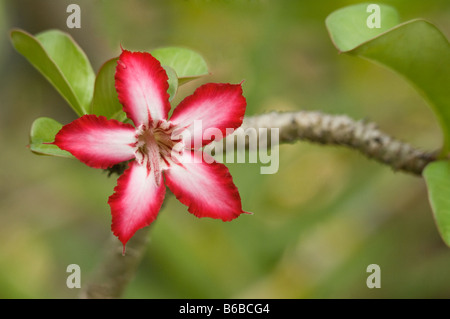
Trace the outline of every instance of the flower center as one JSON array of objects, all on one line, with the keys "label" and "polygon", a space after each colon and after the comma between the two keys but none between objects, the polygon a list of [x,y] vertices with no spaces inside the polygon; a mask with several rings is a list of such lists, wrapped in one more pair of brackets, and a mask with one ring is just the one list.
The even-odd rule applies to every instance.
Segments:
[{"label": "flower center", "polygon": [[136,140],[137,138],[135,156],[139,164],[147,166],[148,170],[154,172],[157,184],[159,184],[161,173],[162,170],[166,169],[173,164],[175,156],[181,153],[183,146],[180,139],[173,138],[174,125],[164,120],[160,120],[152,123],[150,127],[144,124],[140,125],[136,130]]}]

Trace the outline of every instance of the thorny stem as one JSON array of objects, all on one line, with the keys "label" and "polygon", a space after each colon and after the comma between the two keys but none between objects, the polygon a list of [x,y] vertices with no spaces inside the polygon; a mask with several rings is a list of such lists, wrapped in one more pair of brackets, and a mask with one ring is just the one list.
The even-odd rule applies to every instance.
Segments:
[{"label": "thorny stem", "polygon": [[[406,143],[400,141],[379,130],[374,123],[353,120],[347,116],[339,115],[330,115],[317,112],[300,111],[282,113],[274,112],[246,118],[241,128],[226,138],[223,143],[228,143],[231,147],[235,147],[235,137],[239,134],[245,134],[245,129],[274,128],[279,128],[279,143],[291,143],[301,140],[327,145],[342,145],[357,150],[366,156],[379,162],[387,165],[394,169],[420,176],[426,165],[436,160],[437,152],[427,152],[417,149]],[[121,298],[128,284],[133,278],[148,242],[149,232],[149,226],[137,232],[127,244],[126,256],[122,256],[122,244],[113,236],[108,245],[106,253],[96,273],[82,291],[80,298]],[[119,165],[109,170],[109,174],[116,173],[121,174],[128,165]]]},{"label": "thorny stem", "polygon": [[378,129],[375,123],[363,121],[356,121],[344,115],[331,115],[318,112],[302,111],[281,113],[275,112],[245,118],[241,128],[225,139],[225,143],[229,143],[232,148],[235,143],[236,135],[245,134],[246,129],[279,128],[279,143],[291,143],[301,140],[324,145],[341,145],[357,150],[367,157],[389,166],[394,170],[398,170],[420,176],[426,165],[437,159],[438,152],[428,152],[420,150],[394,138]]}]

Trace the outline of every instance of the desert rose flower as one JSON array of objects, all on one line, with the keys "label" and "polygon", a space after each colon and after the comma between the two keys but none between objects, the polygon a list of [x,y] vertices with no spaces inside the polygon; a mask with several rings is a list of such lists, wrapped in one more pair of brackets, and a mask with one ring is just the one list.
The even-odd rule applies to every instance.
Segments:
[{"label": "desert rose flower", "polygon": [[[118,179],[115,189],[108,202],[111,208],[112,218],[112,230],[124,246],[137,230],[151,224],[157,216],[163,202],[167,186],[180,202],[188,206],[188,211],[198,217],[207,217],[229,221],[234,219],[243,213],[240,196],[225,165],[216,162],[201,151],[193,149],[193,145],[205,146],[212,141],[203,138],[203,132],[211,128],[220,130],[225,137],[228,128],[237,129],[242,123],[246,107],[241,85],[209,83],[199,87],[192,95],[185,98],[174,110],[169,121],[168,116],[171,107],[168,92],[168,77],[158,60],[148,53],[123,50],[116,65],[115,86],[123,109],[134,125],[90,114],[83,116],[64,126],[55,137],[53,144],[69,152],[82,162],[91,167],[105,169],[122,162],[129,161],[129,166]],[[202,130],[194,130],[194,121],[201,121]]]}]

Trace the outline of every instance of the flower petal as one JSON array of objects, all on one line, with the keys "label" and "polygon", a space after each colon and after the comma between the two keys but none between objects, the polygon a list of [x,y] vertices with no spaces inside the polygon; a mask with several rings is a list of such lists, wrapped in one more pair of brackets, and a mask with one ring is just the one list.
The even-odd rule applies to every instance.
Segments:
[{"label": "flower petal", "polygon": [[108,202],[111,208],[112,216],[112,231],[125,246],[127,242],[134,234],[139,229],[149,225],[155,220],[163,202],[165,195],[165,186],[162,179],[162,175],[160,175],[160,182],[158,187],[155,181],[155,174],[147,169],[147,167],[140,165],[134,160],[128,168],[119,178],[115,189],[115,193],[111,195]]},{"label": "flower petal", "polygon": [[89,166],[96,168],[107,168],[121,162],[134,158],[134,145],[136,142],[135,129],[132,125],[123,123],[115,120],[109,120],[103,116],[98,117],[94,115],[85,115],[62,127],[55,137],[54,145],[57,145],[60,149],[68,151],[81,161]]},{"label": "flower petal", "polygon": [[237,217],[242,213],[247,213],[242,210],[240,196],[237,188],[234,184],[226,166],[220,163],[215,162],[212,158],[198,151],[188,151],[187,149],[179,159],[181,163],[171,165],[170,168],[164,171],[166,184],[176,196],[179,201],[189,207],[188,211],[198,217],[208,217],[225,221],[230,221]]},{"label": "flower petal", "polygon": [[[219,134],[224,137],[242,124],[246,107],[246,100],[242,94],[243,93],[241,84],[236,85],[220,83],[209,83],[198,88],[193,95],[187,97],[175,108],[170,121],[181,128],[187,128],[188,137],[185,141],[186,145],[195,148],[204,146],[212,141],[208,138],[204,138],[204,132],[208,129],[214,129],[219,130]],[[195,121],[200,121],[201,129],[197,128]],[[232,129],[230,132],[226,132],[227,128]]]},{"label": "flower petal", "polygon": [[168,76],[158,60],[155,59],[151,54],[143,52],[131,52],[124,49],[119,58],[115,76],[115,85],[119,98],[124,110],[137,127],[141,124],[149,125],[153,119],[154,122],[162,119],[166,119],[170,108],[168,89]]}]

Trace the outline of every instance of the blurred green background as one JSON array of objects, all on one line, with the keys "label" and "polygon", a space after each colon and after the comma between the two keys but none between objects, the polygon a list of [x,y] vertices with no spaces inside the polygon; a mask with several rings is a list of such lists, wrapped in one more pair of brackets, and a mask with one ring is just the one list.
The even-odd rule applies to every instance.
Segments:
[{"label": "blurred green background", "polygon": [[[31,123],[36,117],[49,116],[65,124],[77,118],[67,104],[36,70],[12,48],[8,38],[10,28],[19,27],[33,34],[53,27],[70,33],[85,51],[96,72],[104,61],[120,54],[120,45],[129,50],[146,50],[171,45],[188,47],[201,53],[208,62],[212,74],[180,88],[174,104],[205,82],[244,82],[244,92],[248,102],[247,116],[274,110],[318,110],[333,114],[346,114],[355,119],[365,118],[377,122],[381,129],[420,148],[432,150],[440,146],[441,136],[431,111],[409,84],[391,71],[357,58],[339,55],[329,39],[324,23],[326,16],[338,8],[361,1],[326,0],[316,1],[228,1],[60,0],[1,0],[0,5],[0,141],[2,148],[0,159],[0,298],[76,298],[79,290],[66,288],[66,266],[74,263],[81,266],[83,286],[99,261],[110,233],[111,218],[107,199],[116,184],[116,178],[72,160],[33,155],[26,147]],[[243,216],[229,223],[193,217],[174,197],[170,199],[151,230],[151,241],[135,278],[126,291],[126,298],[450,298],[450,251],[439,238],[427,200],[423,179],[393,171],[348,149],[299,143],[280,146],[280,168],[276,175],[260,175],[260,164],[228,164],[242,198],[244,210],[254,212],[252,216]],[[386,2],[396,7],[404,21],[422,16],[434,23],[450,37],[450,1],[391,0]],[[81,6],[81,29],[68,29],[66,8],[72,2]],[[366,267],[374,263],[381,266],[381,289],[368,289]]]}]

